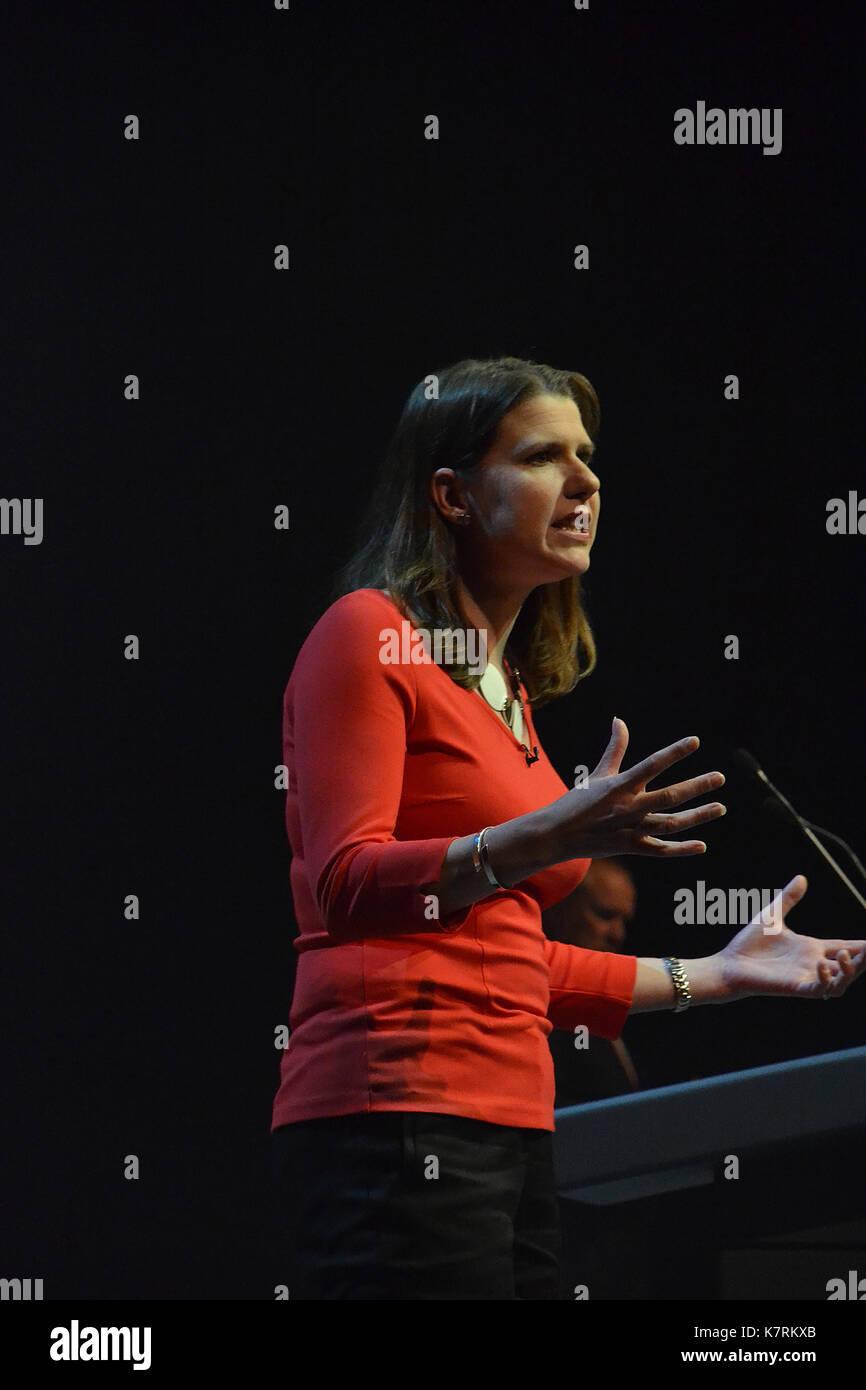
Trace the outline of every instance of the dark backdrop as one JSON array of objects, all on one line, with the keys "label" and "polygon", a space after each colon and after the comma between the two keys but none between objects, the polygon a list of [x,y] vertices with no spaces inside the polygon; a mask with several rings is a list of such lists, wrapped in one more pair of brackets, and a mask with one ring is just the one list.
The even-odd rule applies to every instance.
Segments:
[{"label": "dark backdrop", "polygon": [[[294,929],[280,791],[280,699],[298,648],[322,606],[400,408],[418,378],[464,356],[509,353],[584,371],[601,395],[603,513],[585,593],[599,646],[599,669],[568,698],[538,712],[539,732],[563,776],[601,756],[613,713],[630,724],[630,761],[687,733],[704,740],[693,766],[726,771],[728,818],[708,830],[709,855],[673,864],[633,861],[640,896],[633,951],[708,954],[726,937],[721,929],[672,926],[674,888],[695,884],[775,887],[802,870],[812,884],[790,925],[820,935],[858,935],[862,918],[807,845],[761,812],[761,797],[730,763],[733,747],[749,746],[805,814],[862,844],[862,537],[826,534],[825,502],[861,484],[860,232],[851,209],[859,167],[856,6],[770,3],[658,4],[478,3],[231,5],[188,1],[182,6],[7,5],[2,48],[6,170],[4,495],[45,499],[42,545],[3,535],[5,706],[5,1159],[2,1273],[45,1278],[45,1297],[272,1298],[266,1183],[267,1134],[279,1063],[272,1038],[291,997]],[[781,1000],[633,1019],[626,1034],[645,1079],[654,1085],[866,1042],[862,986],[830,1009]],[[697,104],[783,108],[783,149],[675,146],[673,111]],[[123,1180],[124,1155],[139,1155],[141,1180]],[[589,245],[590,270],[573,269],[574,244]],[[124,400],[126,374],[140,376],[141,400]],[[723,399],[725,374],[739,375],[740,400]],[[290,270],[274,269],[275,244],[290,246]],[[123,659],[125,635],[139,635],[140,660]],[[141,920],[124,920],[128,893],[140,895]],[[740,660],[723,659],[725,635],[740,637]],[[290,507],[289,532],[273,529],[276,505]],[[440,117],[439,141],[423,139],[428,114]],[[140,139],[123,138],[128,114],[140,117]]]}]

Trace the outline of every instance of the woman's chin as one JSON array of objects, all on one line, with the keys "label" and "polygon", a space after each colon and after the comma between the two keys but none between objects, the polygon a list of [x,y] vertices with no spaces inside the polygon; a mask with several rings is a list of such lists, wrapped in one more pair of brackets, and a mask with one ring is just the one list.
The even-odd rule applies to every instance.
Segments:
[{"label": "woman's chin", "polygon": [[590,565],[590,553],[588,548],[573,546],[568,551],[550,557],[553,564],[562,576],[576,574],[580,575],[587,571]]}]

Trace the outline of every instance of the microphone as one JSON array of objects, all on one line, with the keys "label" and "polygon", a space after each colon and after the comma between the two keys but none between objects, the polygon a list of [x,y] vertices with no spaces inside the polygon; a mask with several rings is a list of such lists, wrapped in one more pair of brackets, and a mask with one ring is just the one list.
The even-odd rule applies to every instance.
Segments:
[{"label": "microphone", "polygon": [[[840,879],[861,906],[866,910],[866,900],[815,834],[810,823],[802,818],[786,797],[771,782],[758,762],[748,750],[741,748],[734,753],[735,762],[760,780],[769,790],[775,803],[782,809],[778,813],[793,821],[823,856]],[[862,870],[852,851],[850,852]]]},{"label": "microphone", "polygon": [[[804,824],[814,831],[826,837],[842,848],[848,855],[860,874],[866,879],[866,869],[850,845],[839,836],[827,829],[801,816]],[[773,798],[767,798],[762,805],[765,810],[790,824],[797,824],[797,820],[781,802]]]},{"label": "microphone", "polygon": [[532,754],[524,744],[521,744],[521,748],[523,749],[528,767],[539,760],[539,754],[537,746],[533,747]]}]

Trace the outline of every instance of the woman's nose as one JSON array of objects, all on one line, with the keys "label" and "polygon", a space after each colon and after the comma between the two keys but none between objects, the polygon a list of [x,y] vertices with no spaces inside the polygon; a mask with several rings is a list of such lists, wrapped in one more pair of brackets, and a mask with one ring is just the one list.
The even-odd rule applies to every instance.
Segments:
[{"label": "woman's nose", "polygon": [[588,505],[593,497],[601,491],[598,481],[593,479],[576,484],[569,489],[566,495],[568,503]]},{"label": "woman's nose", "polygon": [[580,461],[580,468],[576,469],[572,483],[573,495],[576,499],[584,501],[600,490],[600,481],[586,462]]}]

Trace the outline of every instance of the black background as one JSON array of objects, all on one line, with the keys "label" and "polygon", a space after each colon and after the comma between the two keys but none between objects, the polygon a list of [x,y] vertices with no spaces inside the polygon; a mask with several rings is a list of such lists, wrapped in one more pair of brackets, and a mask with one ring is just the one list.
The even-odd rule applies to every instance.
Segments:
[{"label": "black background", "polygon": [[[826,501],[860,485],[861,372],[854,327],[862,315],[861,232],[852,209],[860,173],[859,16],[853,4],[601,4],[579,13],[565,1],[385,4],[301,3],[282,13],[262,3],[4,7],[4,496],[44,498],[44,543],[0,537],[4,574],[5,869],[3,1271],[46,1279],[46,1298],[272,1298],[266,1189],[267,1136],[279,1069],[273,1029],[287,1017],[295,953],[282,794],[272,786],[280,751],[280,701],[297,649],[318,614],[406,395],[420,377],[462,357],[514,354],[585,372],[601,396],[602,519],[585,593],[599,648],[599,669],[568,698],[537,712],[538,731],[563,778],[600,757],[615,713],[630,725],[629,762],[688,733],[703,739],[693,769],[723,769],[728,818],[708,830],[709,855],[676,863],[632,861],[640,898],[631,951],[699,956],[723,944],[725,929],[673,926],[673,892],[702,878],[711,886],[775,887],[805,871],[811,888],[789,924],[817,936],[859,936],[863,915],[797,833],[763,815],[760,794],[730,763],[734,747],[748,746],[804,814],[862,846],[862,537],[826,534]],[[866,1042],[862,984],[831,1007],[771,1000],[631,1019],[625,1033],[645,1081],[659,1085]],[[696,104],[783,108],[783,148],[675,146],[673,112]],[[141,921],[123,919],[125,894],[140,895]],[[127,633],[141,637],[141,660],[122,659]],[[128,1153],[140,1156],[141,1181],[121,1177]],[[290,246],[291,270],[274,270],[275,244]],[[141,400],[124,400],[126,374],[141,377]],[[290,506],[290,531],[273,530],[276,505]],[[575,244],[589,245],[590,270],[573,269]],[[726,374],[740,376],[740,400],[723,399]],[[723,659],[725,635],[740,637],[740,660]],[[427,114],[440,117],[439,141],[423,139]],[[122,134],[129,112],[142,122],[138,142]]]}]

